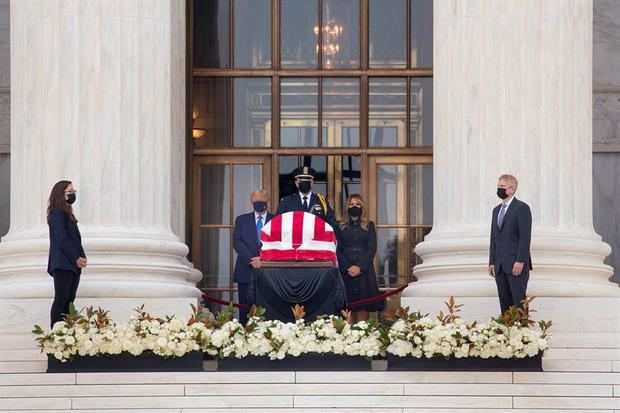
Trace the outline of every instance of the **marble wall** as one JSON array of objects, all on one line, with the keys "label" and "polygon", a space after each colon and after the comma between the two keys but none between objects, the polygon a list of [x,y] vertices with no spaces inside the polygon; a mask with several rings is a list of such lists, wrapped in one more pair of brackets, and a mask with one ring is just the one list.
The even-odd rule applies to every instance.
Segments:
[{"label": "marble wall", "polygon": [[9,215],[10,171],[10,62],[9,47],[10,43],[9,22],[9,4],[10,0],[0,0],[0,238],[8,232],[9,224]]},{"label": "marble wall", "polygon": [[594,0],[593,63],[593,143],[594,147],[593,166],[593,191],[594,225],[596,230],[612,248],[612,253],[605,261],[614,267],[615,272],[614,279],[620,283],[620,202],[618,195],[620,188],[619,178],[620,174],[620,0]]}]

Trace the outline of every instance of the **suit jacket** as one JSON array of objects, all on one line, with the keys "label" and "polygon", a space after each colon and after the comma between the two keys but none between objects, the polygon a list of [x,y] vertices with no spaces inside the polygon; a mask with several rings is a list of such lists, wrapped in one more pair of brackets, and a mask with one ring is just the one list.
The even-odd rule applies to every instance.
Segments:
[{"label": "suit jacket", "polygon": [[[251,258],[259,256],[260,250],[259,241],[256,228],[256,224],[254,212],[240,215],[236,218],[233,236],[233,245],[234,249],[237,253],[237,257],[234,272],[234,282],[241,283],[248,283],[250,279],[253,269],[250,264]],[[274,216],[267,212],[263,225],[267,223]]]},{"label": "suit jacket", "polygon": [[502,228],[498,227],[497,221],[499,212],[502,205],[501,203],[493,209],[491,226],[489,264],[495,266],[496,273],[503,269],[504,272],[511,273],[514,262],[524,262],[524,273],[532,269],[530,250],[532,219],[530,208],[526,203],[514,198],[507,210],[503,219]]},{"label": "suit jacket", "polygon": [[304,209],[303,206],[301,196],[297,193],[290,194],[282,199],[276,212],[276,215],[280,215],[287,212],[296,211],[300,211],[309,212],[320,217],[328,223],[333,228],[334,232],[338,231],[339,226],[336,220],[335,214],[333,209],[327,200],[325,199],[327,206],[327,211],[324,210],[320,201],[316,193],[312,192],[308,205],[309,205],[309,209]]},{"label": "suit jacket", "polygon": [[87,258],[81,243],[81,235],[78,228],[77,223],[72,222],[64,210],[55,207],[51,212],[48,218],[50,245],[47,270],[50,275],[53,275],[54,270],[60,270],[71,271],[75,273],[81,273],[81,269],[77,267],[76,260],[81,257]]}]

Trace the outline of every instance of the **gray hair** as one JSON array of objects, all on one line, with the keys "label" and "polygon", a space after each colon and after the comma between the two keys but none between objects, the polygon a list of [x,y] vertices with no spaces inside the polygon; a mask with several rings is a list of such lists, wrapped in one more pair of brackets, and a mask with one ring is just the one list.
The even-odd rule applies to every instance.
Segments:
[{"label": "gray hair", "polygon": [[515,191],[517,189],[518,185],[518,181],[516,177],[512,175],[508,174],[502,174],[499,178],[500,181],[505,180],[503,181],[507,181],[510,187],[514,187]]}]

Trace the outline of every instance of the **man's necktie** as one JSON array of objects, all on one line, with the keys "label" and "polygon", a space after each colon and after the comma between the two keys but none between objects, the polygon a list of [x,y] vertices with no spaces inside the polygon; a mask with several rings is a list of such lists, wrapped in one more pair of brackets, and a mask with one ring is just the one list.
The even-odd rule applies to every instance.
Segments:
[{"label": "man's necktie", "polygon": [[303,205],[302,203],[304,211],[308,211],[308,201],[307,196],[303,196]]},{"label": "man's necktie", "polygon": [[263,228],[263,217],[261,216],[259,216],[257,220],[256,226],[257,234],[257,238],[259,246],[261,242],[261,236],[260,236],[262,228]]},{"label": "man's necktie", "polygon": [[502,226],[504,217],[506,212],[507,206],[507,204],[503,204],[500,210],[498,220],[498,227],[501,228]]}]

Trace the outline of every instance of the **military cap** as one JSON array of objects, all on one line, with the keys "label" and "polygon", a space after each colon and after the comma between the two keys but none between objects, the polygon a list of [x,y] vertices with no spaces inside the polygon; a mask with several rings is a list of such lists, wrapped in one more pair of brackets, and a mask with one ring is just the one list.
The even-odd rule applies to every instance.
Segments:
[{"label": "military cap", "polygon": [[295,169],[292,173],[293,177],[297,179],[314,179],[316,174],[316,171],[311,167],[306,166],[302,167],[299,167]]}]

